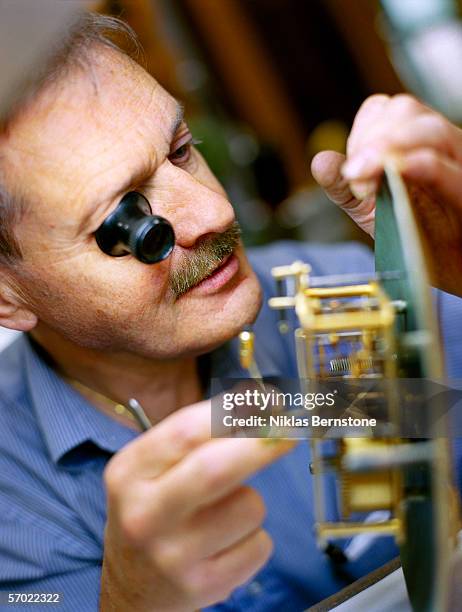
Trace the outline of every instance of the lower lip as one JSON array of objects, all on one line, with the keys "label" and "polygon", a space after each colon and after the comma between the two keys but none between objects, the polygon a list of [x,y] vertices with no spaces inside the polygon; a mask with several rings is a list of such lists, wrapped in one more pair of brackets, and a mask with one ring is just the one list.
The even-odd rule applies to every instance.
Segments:
[{"label": "lower lip", "polygon": [[233,254],[210,276],[205,279],[191,289],[190,292],[193,292],[203,294],[210,294],[218,292],[220,290],[235,276],[239,269],[239,261],[235,255]]}]

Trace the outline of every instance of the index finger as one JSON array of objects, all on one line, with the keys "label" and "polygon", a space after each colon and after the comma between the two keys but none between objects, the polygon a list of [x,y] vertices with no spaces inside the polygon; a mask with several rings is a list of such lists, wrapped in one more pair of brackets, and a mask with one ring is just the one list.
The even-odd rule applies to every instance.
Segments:
[{"label": "index finger", "polygon": [[155,508],[161,498],[163,513],[169,520],[175,521],[203,507],[210,505],[229,494],[253,475],[296,447],[298,440],[277,438],[222,438],[212,440],[191,453],[190,457],[182,461],[156,481],[152,496],[145,496],[144,503],[146,509],[151,498]]},{"label": "index finger", "polygon": [[194,449],[211,439],[211,400],[206,400],[195,404],[179,409],[128,444],[118,453],[115,459],[119,462],[123,461],[125,474],[130,474],[130,478],[142,477],[156,478],[179,462]]},{"label": "index finger", "polygon": [[359,109],[354,119],[350,134],[347,141],[347,155],[351,156],[356,149],[358,144],[362,139],[364,134],[370,126],[374,124],[378,117],[382,115],[384,109],[388,104],[390,100],[390,96],[383,94],[377,94],[371,96],[365,100]]}]

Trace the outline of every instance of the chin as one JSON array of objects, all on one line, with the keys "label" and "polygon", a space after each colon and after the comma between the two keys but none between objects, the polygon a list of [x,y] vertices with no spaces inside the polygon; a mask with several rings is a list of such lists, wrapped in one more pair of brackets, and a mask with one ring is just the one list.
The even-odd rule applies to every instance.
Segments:
[{"label": "chin", "polygon": [[262,290],[256,277],[253,272],[242,280],[229,296],[215,296],[202,301],[201,309],[196,309],[192,317],[188,315],[186,323],[188,330],[184,329],[184,337],[189,339],[187,353],[199,355],[212,351],[234,337],[247,326],[252,324],[256,319],[262,304]]}]

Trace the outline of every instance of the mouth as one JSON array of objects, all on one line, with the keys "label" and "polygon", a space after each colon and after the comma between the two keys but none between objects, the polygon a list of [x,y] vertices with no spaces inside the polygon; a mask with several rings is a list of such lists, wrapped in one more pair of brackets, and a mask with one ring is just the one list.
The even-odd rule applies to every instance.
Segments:
[{"label": "mouth", "polygon": [[187,293],[195,293],[205,295],[216,293],[229,283],[239,270],[239,260],[233,252],[228,255],[203,279],[197,284],[192,287]]}]

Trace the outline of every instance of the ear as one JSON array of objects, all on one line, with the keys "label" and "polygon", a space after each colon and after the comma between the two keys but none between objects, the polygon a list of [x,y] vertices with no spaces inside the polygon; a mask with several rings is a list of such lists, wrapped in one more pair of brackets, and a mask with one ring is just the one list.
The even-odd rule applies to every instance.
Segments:
[{"label": "ear", "polygon": [[0,281],[0,326],[10,329],[25,332],[31,331],[37,324],[38,320],[36,315],[24,305],[12,289],[4,282]]}]

